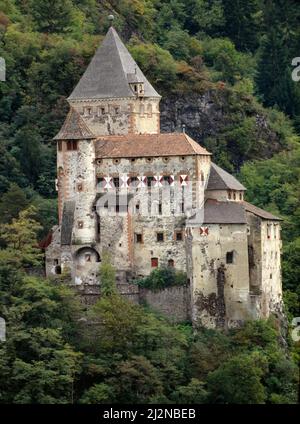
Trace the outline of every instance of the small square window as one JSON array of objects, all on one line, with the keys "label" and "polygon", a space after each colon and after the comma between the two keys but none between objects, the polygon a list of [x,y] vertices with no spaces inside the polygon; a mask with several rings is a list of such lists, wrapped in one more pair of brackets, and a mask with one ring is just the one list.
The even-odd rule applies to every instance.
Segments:
[{"label": "small square window", "polygon": [[135,233],[135,242],[137,243],[141,243],[143,242],[142,238],[142,234],[138,233]]},{"label": "small square window", "polygon": [[163,242],[164,240],[164,233],[160,232],[158,233],[157,234],[157,242]]},{"label": "small square window", "polygon": [[83,221],[78,221],[78,228],[81,229],[83,228]]}]

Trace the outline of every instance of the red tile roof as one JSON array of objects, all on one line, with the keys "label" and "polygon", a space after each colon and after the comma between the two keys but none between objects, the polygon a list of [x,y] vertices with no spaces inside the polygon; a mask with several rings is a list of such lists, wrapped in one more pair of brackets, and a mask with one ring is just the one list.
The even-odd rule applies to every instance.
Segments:
[{"label": "red tile roof", "polygon": [[162,133],[158,134],[131,134],[115,136],[114,135],[98,137],[95,142],[96,158],[121,158],[144,157],[173,156],[206,155],[211,155],[208,151],[184,133]]}]

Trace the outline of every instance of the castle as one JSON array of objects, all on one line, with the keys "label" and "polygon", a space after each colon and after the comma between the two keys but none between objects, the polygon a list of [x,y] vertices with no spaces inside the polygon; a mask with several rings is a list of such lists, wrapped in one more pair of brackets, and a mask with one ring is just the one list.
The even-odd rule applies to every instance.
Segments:
[{"label": "castle", "polygon": [[46,250],[46,272],[48,276],[61,273],[66,268],[71,270],[73,285],[87,296],[102,293],[99,278],[99,266],[105,251],[109,251],[112,263],[117,271],[118,281],[126,286],[134,278],[148,275],[155,267],[168,266],[187,273],[187,285],[190,295],[190,313],[192,321],[210,327],[233,327],[248,319],[266,318],[272,313],[280,312],[282,308],[280,219],[244,201],[245,187],[231,175],[213,163],[211,154],[188,136],[184,131],[177,133],[160,133],[160,96],[146,78],[122,42],[114,28],[110,28],[104,40],[69,98],[70,110],[63,126],[54,139],[57,143],[57,178],[59,225],[53,228],[50,243]]}]

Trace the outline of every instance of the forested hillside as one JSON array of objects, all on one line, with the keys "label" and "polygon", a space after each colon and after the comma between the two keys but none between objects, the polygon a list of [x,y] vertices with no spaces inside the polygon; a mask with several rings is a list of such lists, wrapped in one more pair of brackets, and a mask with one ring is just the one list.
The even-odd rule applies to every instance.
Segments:
[{"label": "forested hillside", "polygon": [[[30,266],[40,267],[41,259],[36,244],[57,221],[55,182],[56,172],[56,150],[52,139],[61,127],[68,109],[66,99],[81,76],[109,26],[108,14],[115,15],[114,25],[144,72],[162,96],[162,130],[181,130],[183,123],[190,135],[213,153],[215,162],[236,175],[247,186],[247,200],[283,218],[283,283],[289,316],[298,316],[300,261],[300,83],[292,80],[292,59],[300,55],[300,7],[297,0],[58,0],[0,0],[0,56],[6,60],[6,82],[0,82],[0,290],[5,301],[0,314],[10,320],[14,336],[0,352],[0,402],[78,402],[93,403],[118,400],[125,395],[121,388],[127,386],[128,395],[123,402],[171,402],[270,403],[295,402],[295,363],[287,356],[287,349],[273,323],[254,323],[225,336],[213,331],[193,336],[189,326],[173,327],[163,320],[142,309],[124,304],[118,297],[104,299],[98,309],[90,312],[110,322],[110,330],[103,328],[95,335],[81,333],[76,320],[83,312],[67,290],[27,276],[23,270]],[[236,399],[234,370],[237,366],[252,383]],[[119,311],[123,312],[122,319],[125,335],[111,317]],[[38,381],[35,390],[25,384],[34,378]],[[95,350],[90,350],[88,337],[94,337]]]}]

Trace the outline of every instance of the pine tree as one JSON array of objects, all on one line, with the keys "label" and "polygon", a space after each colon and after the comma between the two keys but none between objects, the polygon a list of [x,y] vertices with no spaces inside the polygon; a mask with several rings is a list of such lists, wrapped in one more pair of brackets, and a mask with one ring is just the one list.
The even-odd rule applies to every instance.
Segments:
[{"label": "pine tree", "polygon": [[[269,0],[265,1],[264,16],[264,23],[266,33],[262,39],[256,81],[258,92],[262,97],[263,101],[266,106],[276,106],[283,111],[293,117],[300,114],[300,95],[299,88],[291,78],[292,68],[291,63],[292,61],[295,37],[295,33],[291,27],[295,24],[293,19],[290,15],[291,11],[287,11],[288,7],[286,3],[281,1],[276,2]],[[294,4],[293,0],[288,3]]]},{"label": "pine tree", "polygon": [[260,9],[258,0],[223,0],[223,4],[225,20],[225,29],[224,31],[226,36],[233,40],[237,48],[244,51],[253,51],[257,48],[259,31],[259,13]]}]

